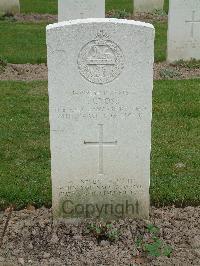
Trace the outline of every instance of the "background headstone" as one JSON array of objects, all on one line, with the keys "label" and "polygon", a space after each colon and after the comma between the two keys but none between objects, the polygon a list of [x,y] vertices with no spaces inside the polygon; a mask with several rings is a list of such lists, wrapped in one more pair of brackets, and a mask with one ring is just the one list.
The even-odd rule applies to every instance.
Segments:
[{"label": "background headstone", "polygon": [[54,217],[65,217],[69,218],[84,217],[93,217],[116,218],[124,216],[148,217],[149,209],[150,161],[153,75],[154,41],[154,29],[152,25],[140,22],[112,19],[86,19],[59,23],[47,26],[48,67],[51,143],[51,160],[53,195],[53,205]]},{"label": "background headstone", "polygon": [[169,63],[174,61],[183,59],[184,60],[189,60],[193,58],[199,60],[200,60],[200,0],[171,0],[169,6],[168,39],[168,49],[167,56]]},{"label": "background headstone", "polygon": [[0,0],[0,17],[1,15],[10,14],[15,14],[20,12],[20,5],[19,0]]},{"label": "background headstone", "polygon": [[144,12],[151,12],[157,9],[158,10],[162,10],[164,5],[164,0],[134,0],[134,11],[135,13]]},{"label": "background headstone", "polygon": [[58,0],[58,20],[59,22],[63,21],[76,19],[91,18],[104,18],[105,16],[105,0]]}]

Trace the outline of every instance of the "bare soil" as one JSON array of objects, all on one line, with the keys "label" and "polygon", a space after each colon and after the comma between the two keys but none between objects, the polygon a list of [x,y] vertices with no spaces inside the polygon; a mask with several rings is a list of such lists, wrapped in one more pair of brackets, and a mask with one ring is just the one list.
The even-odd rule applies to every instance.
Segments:
[{"label": "bare soil", "polygon": [[27,22],[38,23],[45,22],[50,23],[54,23],[58,21],[58,17],[57,15],[47,14],[41,14],[33,13],[31,14],[18,14],[14,15],[13,19],[20,22]]},{"label": "bare soil", "polygon": [[[116,11],[111,11],[106,13],[106,17],[110,18],[115,17],[119,18],[136,20],[141,21],[148,22],[150,23],[154,21],[166,22],[167,20],[167,15],[163,14],[159,14],[153,13],[155,14],[147,13],[139,13],[134,15],[127,13],[120,12]],[[33,13],[31,14],[17,14],[12,18],[15,20],[21,22],[26,22],[39,23],[44,22],[51,23],[55,23],[58,21],[58,17],[57,15],[47,14],[41,14]]]},{"label": "bare soil", "polygon": [[0,68],[0,80],[14,80],[21,81],[42,80],[47,80],[48,76],[48,72],[47,67],[45,64],[7,64],[7,65],[4,70],[1,70]]},{"label": "bare soil", "polygon": [[[50,209],[43,208],[36,210],[32,207],[25,210],[13,212],[11,216],[3,239],[3,243],[0,249],[0,265],[50,265],[55,266],[71,265],[75,266],[92,265],[109,265],[124,266],[143,265],[184,266],[193,265],[197,266],[200,265],[200,207],[187,207],[183,209],[171,207],[170,208],[152,209],[150,221],[127,219],[114,222],[114,225],[120,232],[119,238],[113,242],[106,240],[97,241],[96,236],[85,233],[86,221],[76,225],[60,223],[53,226],[52,218],[52,214]],[[173,248],[173,252],[170,258],[162,256],[157,258],[151,256],[135,257],[136,248],[135,241],[138,235],[143,233],[148,222],[156,225],[160,230],[160,239]],[[5,223],[9,214],[6,210],[5,213],[0,213],[0,240],[5,227]]]},{"label": "bare soil", "polygon": [[[38,64],[40,65],[34,64],[35,65],[29,64],[8,64],[6,68],[3,70],[0,69],[0,80],[16,80],[20,81],[20,80],[24,81],[39,80],[47,80],[48,76],[48,72],[46,64]],[[155,80],[166,79],[164,80],[171,79],[177,79],[175,80],[187,79],[200,78],[200,68],[189,68],[182,66],[172,66],[165,62],[160,62],[162,63],[155,63],[154,66],[154,78]]]}]

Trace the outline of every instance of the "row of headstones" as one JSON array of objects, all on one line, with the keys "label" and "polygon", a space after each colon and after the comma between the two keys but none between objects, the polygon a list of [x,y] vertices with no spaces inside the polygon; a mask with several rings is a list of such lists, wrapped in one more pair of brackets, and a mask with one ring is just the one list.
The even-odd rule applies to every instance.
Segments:
[{"label": "row of headstones", "polygon": [[[170,0],[169,12],[168,33],[167,58],[168,62],[172,62],[183,59],[184,60],[196,59],[199,60],[200,58],[200,0]],[[95,17],[98,18],[105,17],[105,1],[103,0],[93,1],[95,0],[86,0],[73,1],[59,0],[59,21],[81,18]],[[134,8],[135,12],[150,12],[156,9],[163,9],[164,0],[134,0]]]},{"label": "row of headstones", "polygon": [[[105,16],[105,1],[99,0],[86,0],[88,1],[80,0],[58,0],[59,10],[59,17],[61,21],[66,18],[75,19],[77,18],[77,12],[79,12],[79,17],[80,19],[83,15],[83,19],[86,15],[90,17],[90,14],[95,15],[96,12],[98,16],[100,15],[101,17]],[[147,12],[152,11],[155,9],[162,9],[163,7],[164,0],[134,0],[134,10],[137,12]],[[19,0],[0,0],[0,15],[3,14],[14,14],[19,13],[20,9],[20,4]]]},{"label": "row of headstones", "polygon": [[[88,1],[82,0],[58,0],[58,19],[59,21],[63,21],[71,19],[84,18],[94,17],[99,18],[105,17],[105,0],[86,0]],[[157,9],[159,10],[163,9],[164,1],[165,0],[134,0],[134,12],[151,12]]]},{"label": "row of headstones", "polygon": [[[167,60],[171,62],[182,59],[185,60],[189,60],[193,58],[199,60],[200,58],[200,0],[170,0],[169,14],[168,31],[168,45]],[[85,18],[92,17],[101,18],[105,17],[105,0],[58,0],[58,20],[63,21],[72,19]],[[135,12],[150,12],[156,9],[163,9],[164,0],[134,0],[134,8]],[[14,13],[19,12],[19,0],[0,0],[0,12]]]}]

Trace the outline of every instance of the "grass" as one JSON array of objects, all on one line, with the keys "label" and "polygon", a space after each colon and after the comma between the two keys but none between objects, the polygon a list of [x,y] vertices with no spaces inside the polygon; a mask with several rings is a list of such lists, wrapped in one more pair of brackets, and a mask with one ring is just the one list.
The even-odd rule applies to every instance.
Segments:
[{"label": "grass", "polygon": [[[53,14],[57,14],[58,12],[57,5],[57,0],[20,0],[21,8],[21,12],[24,13],[38,13],[42,14],[46,13]],[[128,12],[132,12],[133,8],[132,4],[132,0],[106,0],[106,9],[107,11],[114,10],[125,10]]]},{"label": "grass", "polygon": [[38,13],[43,14],[47,13],[52,14],[57,14],[58,10],[57,5],[58,5],[57,0],[20,0],[20,5],[21,13]]},{"label": "grass", "polygon": [[183,80],[181,81],[159,81],[155,82],[154,96],[153,129],[153,139],[152,143],[153,147],[152,154],[152,185],[151,194],[152,202],[157,205],[168,204],[175,204],[179,206],[184,205],[196,205],[200,203],[200,145],[200,136],[199,132],[200,124],[200,84],[199,80]]},{"label": "grass", "polygon": [[[18,208],[22,208],[28,204],[32,204],[38,207],[43,205],[50,206],[51,202],[50,163],[49,140],[48,109],[47,82],[6,82],[0,81],[0,122],[1,126],[0,131],[0,210],[12,203]],[[199,133],[200,123],[200,107],[199,103],[200,95],[200,85],[199,80],[189,80],[187,81],[156,81],[154,86],[153,117],[152,159],[151,166],[151,200],[153,204],[160,205],[176,204],[177,206],[191,204],[200,204],[200,171],[199,167],[200,163],[200,137]]]},{"label": "grass", "polygon": [[0,23],[0,57],[6,58],[9,63],[39,63],[46,62],[46,55],[45,32],[45,24],[22,23],[2,21]]},{"label": "grass", "polygon": [[167,23],[163,23],[155,22],[154,24],[156,36],[155,34],[155,61],[157,62],[164,61],[166,60],[167,42]]},{"label": "grass", "polygon": [[1,97],[0,102],[1,109],[0,116],[0,122],[1,126],[0,133],[0,141],[1,145],[0,154],[0,159],[1,163],[0,170],[0,208],[5,207],[11,203],[15,204],[19,208],[25,206],[29,203],[33,203],[37,206],[46,205],[50,205],[51,201],[50,168],[49,136],[48,113],[48,108],[46,83],[35,82],[31,83],[19,82],[0,82],[0,93]]},{"label": "grass", "polygon": [[128,12],[132,13],[133,11],[133,1],[131,0],[106,0],[106,11],[119,10],[123,11],[124,9],[127,13]]},{"label": "grass", "polygon": [[[0,21],[0,57],[4,57],[10,63],[46,63],[46,45],[45,28],[46,24],[42,23],[32,24],[34,23],[23,23],[7,21]],[[163,61],[166,57],[167,27],[166,23],[157,23],[156,21],[155,26],[156,30],[155,53],[155,61]]]},{"label": "grass", "polygon": [[[20,0],[21,10],[22,13],[39,13],[43,14],[46,13],[53,14],[57,14],[57,0]],[[127,12],[133,12],[133,1],[131,0],[106,0],[106,11],[119,10],[124,10]],[[167,12],[168,10],[168,1],[170,0],[165,0],[164,10]]]}]

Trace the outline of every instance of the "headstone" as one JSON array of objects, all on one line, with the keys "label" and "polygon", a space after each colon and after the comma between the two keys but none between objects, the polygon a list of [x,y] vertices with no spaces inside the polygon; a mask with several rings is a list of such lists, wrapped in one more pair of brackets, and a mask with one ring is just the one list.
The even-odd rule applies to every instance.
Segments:
[{"label": "headstone", "polygon": [[0,16],[7,14],[13,14],[13,15],[20,12],[20,5],[19,0],[0,0]]},{"label": "headstone", "polygon": [[143,13],[147,12],[151,12],[155,10],[162,10],[164,5],[164,0],[134,0],[134,12],[136,13],[145,12]]},{"label": "headstone", "polygon": [[63,21],[76,19],[91,18],[105,18],[105,0],[58,0],[58,20],[59,22]]},{"label": "headstone", "polygon": [[180,60],[186,60],[195,59],[200,60],[200,0],[170,0],[169,11],[168,34],[168,54],[167,58],[169,62]]},{"label": "headstone", "polygon": [[152,25],[140,22],[112,19],[85,19],[59,23],[47,26],[48,68],[49,96],[51,143],[51,160],[53,195],[53,209],[55,218],[76,218],[99,217],[107,219],[126,217],[148,217],[149,213],[150,158],[152,105],[153,70],[154,46],[154,29]]}]

